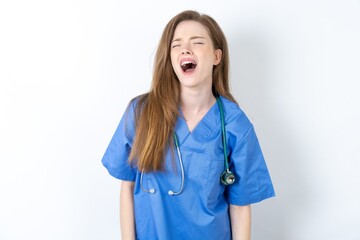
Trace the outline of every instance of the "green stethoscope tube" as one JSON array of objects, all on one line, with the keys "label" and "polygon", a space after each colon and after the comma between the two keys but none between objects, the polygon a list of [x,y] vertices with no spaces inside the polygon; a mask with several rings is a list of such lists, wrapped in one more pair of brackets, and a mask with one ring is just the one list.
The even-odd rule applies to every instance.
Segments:
[{"label": "green stethoscope tube", "polygon": [[230,185],[234,183],[235,181],[235,175],[230,171],[228,163],[227,146],[227,142],[225,124],[225,120],[223,107],[221,99],[218,96],[216,99],[219,106],[220,112],[221,125],[222,137],[223,146],[224,162],[224,167],[225,169],[220,176],[221,183],[222,183],[225,185]]}]

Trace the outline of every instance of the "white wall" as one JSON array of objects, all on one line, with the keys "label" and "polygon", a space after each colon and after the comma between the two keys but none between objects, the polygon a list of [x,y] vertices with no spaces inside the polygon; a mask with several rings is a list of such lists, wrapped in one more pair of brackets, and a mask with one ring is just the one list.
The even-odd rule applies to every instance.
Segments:
[{"label": "white wall", "polygon": [[43,1],[20,1],[0,0],[0,239],[77,240],[119,239],[118,206],[119,182],[108,175],[100,160],[128,101],[136,95],[148,90],[151,77],[153,58],[162,29],[171,17],[184,9],[195,9],[213,16],[222,27],[227,36],[231,53],[231,72],[233,93],[256,127],[275,186],[277,197],[253,206],[253,239],[288,240],[360,240],[360,190],[360,152],[359,129],[360,115],[359,73],[360,59],[360,4],[358,0],[330,1],[208,1],[87,1],[83,0]]}]

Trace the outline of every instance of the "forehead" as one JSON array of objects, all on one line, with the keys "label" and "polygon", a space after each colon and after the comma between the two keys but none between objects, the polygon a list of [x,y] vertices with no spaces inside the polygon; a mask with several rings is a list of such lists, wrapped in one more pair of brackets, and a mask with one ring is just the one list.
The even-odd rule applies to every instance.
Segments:
[{"label": "forehead", "polygon": [[194,21],[184,21],[180,23],[179,23],[176,28],[174,34],[173,39],[185,38],[188,37],[197,36],[206,38],[210,38],[210,37],[207,30],[205,26],[204,27],[201,23]]}]

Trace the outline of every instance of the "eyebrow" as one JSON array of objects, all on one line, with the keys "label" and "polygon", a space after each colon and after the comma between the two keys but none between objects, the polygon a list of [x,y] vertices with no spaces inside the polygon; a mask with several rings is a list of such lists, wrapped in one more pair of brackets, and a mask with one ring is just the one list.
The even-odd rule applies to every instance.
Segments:
[{"label": "eyebrow", "polygon": [[[197,36],[192,36],[194,37],[190,37],[190,40],[199,39],[205,39],[205,37]],[[172,43],[176,41],[178,41],[182,40],[182,38],[178,38],[174,40],[173,39]]]}]

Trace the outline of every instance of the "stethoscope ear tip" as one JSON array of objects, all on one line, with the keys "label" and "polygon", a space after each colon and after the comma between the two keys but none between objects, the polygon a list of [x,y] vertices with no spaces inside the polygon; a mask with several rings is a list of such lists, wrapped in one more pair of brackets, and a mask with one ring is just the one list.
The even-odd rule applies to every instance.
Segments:
[{"label": "stethoscope ear tip", "polygon": [[153,194],[156,192],[155,189],[150,189],[149,192]]},{"label": "stethoscope ear tip", "polygon": [[174,196],[174,192],[171,190],[169,190],[168,193],[168,195],[172,196],[173,194]]}]

